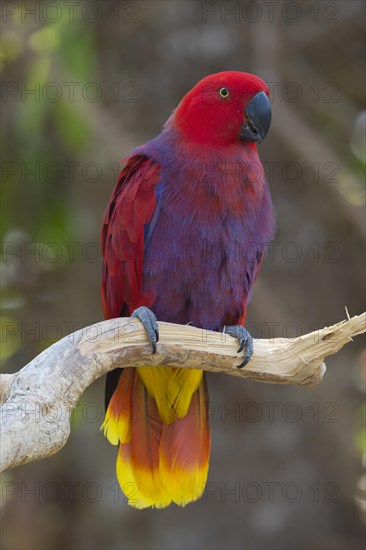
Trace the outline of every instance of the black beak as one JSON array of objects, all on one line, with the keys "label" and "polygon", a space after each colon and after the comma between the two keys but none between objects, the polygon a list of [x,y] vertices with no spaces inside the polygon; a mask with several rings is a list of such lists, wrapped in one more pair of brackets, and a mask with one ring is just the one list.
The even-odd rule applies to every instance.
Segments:
[{"label": "black beak", "polygon": [[245,121],[240,132],[240,138],[249,142],[256,142],[260,143],[265,137],[269,130],[271,122],[271,108],[269,100],[266,94],[262,91],[255,95],[248,104],[245,110]]}]

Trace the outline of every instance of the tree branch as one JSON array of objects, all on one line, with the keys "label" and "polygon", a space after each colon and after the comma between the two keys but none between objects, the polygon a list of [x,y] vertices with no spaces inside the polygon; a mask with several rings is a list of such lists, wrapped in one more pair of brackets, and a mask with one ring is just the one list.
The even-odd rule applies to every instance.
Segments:
[{"label": "tree branch", "polygon": [[44,458],[60,450],[67,441],[70,431],[70,416],[81,395],[92,382],[117,367],[155,366],[160,365],[219,372],[247,379],[270,383],[312,385],[320,382],[325,372],[324,357],[335,353],[356,335],[366,332],[366,313],[294,339],[277,338],[270,340],[260,339],[255,344],[253,357],[245,368],[238,370],[237,342],[228,335],[187,326],[159,322],[160,340],[154,356],[142,326],[136,319],[122,318],[101,322],[71,334],[48,348],[17,373],[2,375],[0,381],[0,396],[1,445],[0,466],[1,470]]}]

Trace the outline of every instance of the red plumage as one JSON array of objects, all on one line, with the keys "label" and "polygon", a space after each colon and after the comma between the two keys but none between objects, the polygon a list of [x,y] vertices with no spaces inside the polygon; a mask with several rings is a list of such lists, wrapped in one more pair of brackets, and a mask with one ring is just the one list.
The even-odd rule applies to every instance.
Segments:
[{"label": "red plumage", "polygon": [[103,310],[106,319],[113,318],[123,315],[129,316],[140,305],[150,305],[151,297],[141,295],[143,258],[144,254],[144,226],[152,217],[156,204],[155,186],[159,183],[160,168],[158,164],[151,159],[140,155],[136,155],[129,158],[120,174],[109,205],[105,214],[101,237],[102,247],[102,252],[104,260],[101,290]]}]

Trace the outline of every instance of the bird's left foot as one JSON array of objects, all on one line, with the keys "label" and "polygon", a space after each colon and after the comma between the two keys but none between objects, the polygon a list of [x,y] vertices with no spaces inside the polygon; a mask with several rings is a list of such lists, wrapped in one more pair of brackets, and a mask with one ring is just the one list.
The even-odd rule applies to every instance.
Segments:
[{"label": "bird's left foot", "polygon": [[153,348],[153,354],[157,353],[156,352],[156,345],[159,340],[159,332],[157,320],[155,315],[148,307],[142,306],[133,311],[131,316],[139,319],[143,325]]},{"label": "bird's left foot", "polygon": [[227,326],[224,328],[224,332],[237,339],[240,345],[238,350],[238,354],[245,349],[245,354],[244,359],[240,365],[238,365],[238,368],[242,368],[246,366],[253,354],[253,341],[252,337],[248,331],[244,327],[240,325],[236,325],[232,326]]}]

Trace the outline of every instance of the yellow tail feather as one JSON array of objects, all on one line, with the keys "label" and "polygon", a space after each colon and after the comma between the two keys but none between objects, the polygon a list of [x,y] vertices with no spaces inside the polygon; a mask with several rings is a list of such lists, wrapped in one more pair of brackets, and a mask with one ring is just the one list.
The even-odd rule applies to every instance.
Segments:
[{"label": "yellow tail feather", "polygon": [[118,481],[128,500],[128,504],[138,509],[149,507],[163,508],[174,502],[182,507],[199,498],[203,493],[207,478],[209,463],[210,441],[207,407],[207,393],[205,381],[202,371],[175,369],[164,367],[142,367],[135,369],[126,369],[120,377],[117,388],[111,399],[102,428],[106,436],[112,444],[120,444],[116,467]]},{"label": "yellow tail feather", "polygon": [[160,416],[164,423],[168,424],[179,418],[183,418],[186,414],[193,395],[201,383],[203,372],[199,370],[189,369],[183,369],[159,366],[160,367],[138,367],[137,370],[150,396],[155,399]]}]

